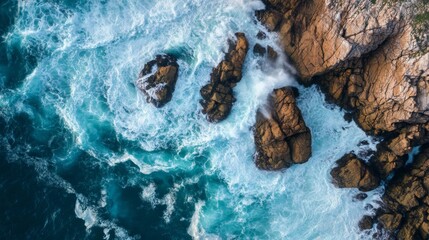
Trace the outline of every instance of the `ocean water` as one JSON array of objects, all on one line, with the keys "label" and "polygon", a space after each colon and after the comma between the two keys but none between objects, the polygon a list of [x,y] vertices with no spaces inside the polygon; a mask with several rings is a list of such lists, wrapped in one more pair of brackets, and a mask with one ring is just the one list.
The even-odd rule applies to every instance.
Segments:
[{"label": "ocean water", "polygon": [[[357,223],[364,214],[370,214],[380,198],[382,187],[371,192],[365,201],[354,201],[357,190],[334,188],[329,173],[338,158],[351,151],[363,154],[377,144],[353,123],[344,121],[344,111],[325,102],[323,94],[314,86],[307,88],[298,85],[293,77],[294,69],[283,60],[269,66],[250,50],[245,63],[243,78],[234,90],[237,100],[229,117],[218,125],[207,122],[201,113],[199,89],[209,80],[211,70],[222,59],[229,39],[239,30],[245,33],[252,48],[255,43],[269,44],[279,51],[275,34],[266,32],[255,20],[253,12],[264,7],[260,1],[240,0],[167,0],[163,1],[133,0],[74,1],[66,0],[27,0],[0,2],[0,33],[2,37],[0,53],[0,239],[365,239],[370,237],[358,230]],[[252,131],[256,110],[264,105],[268,95],[274,88],[296,85],[300,91],[298,104],[313,135],[313,155],[307,163],[278,172],[258,171],[253,162],[254,147]],[[142,66],[160,52],[178,56],[179,77],[172,101],[159,110],[147,102],[134,83]],[[257,31],[265,31],[268,37],[265,41],[256,39]]]}]

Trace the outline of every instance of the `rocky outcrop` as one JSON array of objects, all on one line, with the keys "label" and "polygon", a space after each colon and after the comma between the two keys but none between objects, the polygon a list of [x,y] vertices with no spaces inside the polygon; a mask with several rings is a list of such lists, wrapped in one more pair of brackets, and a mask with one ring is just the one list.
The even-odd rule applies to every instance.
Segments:
[{"label": "rocky outcrop", "polygon": [[381,134],[396,132],[426,123],[429,119],[429,64],[428,33],[427,29],[420,30],[420,34],[416,34],[417,24],[416,17],[421,12],[428,12],[429,6],[422,1],[409,2],[397,1],[327,1],[318,0],[306,1],[293,0],[289,1],[265,0],[267,8],[256,13],[257,17],[266,25],[269,30],[278,31],[282,47],[294,63],[304,83],[319,83],[325,91],[329,98],[347,109],[353,110],[356,121],[365,130],[374,134]]},{"label": "rocky outcrop", "polygon": [[415,158],[412,164],[399,174],[395,175],[393,179],[389,182],[383,197],[384,206],[376,212],[379,212],[374,218],[378,223],[382,227],[388,231],[393,239],[429,239],[429,145],[424,145],[420,153]]},{"label": "rocky outcrop", "polygon": [[[314,0],[307,1],[293,0],[289,1],[271,0],[264,0],[267,9],[256,12],[256,16],[269,30],[278,32],[281,46],[294,64],[300,76],[300,81],[305,84],[318,84],[325,93],[328,99],[351,112],[353,118],[361,128],[370,134],[381,136],[382,140],[366,168],[371,170],[375,175],[385,179],[390,175],[401,174],[409,152],[416,146],[429,143],[429,14],[429,6],[425,0],[407,1],[374,1],[370,0],[354,1]],[[419,210],[408,214],[408,220],[401,220],[403,226],[419,225],[417,220],[425,215]],[[395,228],[398,223],[398,215],[385,215],[379,219],[385,228]],[[412,187],[417,178],[407,179],[400,178]],[[410,227],[406,227],[401,236],[410,236]],[[358,187],[358,182],[348,183]],[[419,199],[419,207],[423,200]],[[419,234],[425,231],[420,229]]]},{"label": "rocky outcrop", "polygon": [[353,154],[347,154],[337,161],[337,166],[331,170],[331,174],[333,181],[335,185],[341,188],[357,188],[362,191],[369,191],[374,189],[378,186],[380,181],[376,174],[373,173],[366,163]]},{"label": "rocky outcrop", "polygon": [[266,170],[277,170],[291,166],[293,164],[299,164],[308,161],[311,155],[311,134],[302,117],[299,109],[296,105],[295,98],[297,94],[297,90],[289,87],[276,89],[270,97],[268,113],[266,109],[260,109],[257,113],[257,118],[254,130],[254,136],[256,147],[255,162],[258,168]]},{"label": "rocky outcrop", "polygon": [[248,49],[248,42],[244,34],[245,33],[236,33],[236,41],[234,42],[230,41],[230,46],[228,52],[225,57],[212,72],[210,81],[207,85],[203,86],[200,92],[203,99],[201,102],[203,109],[202,111],[210,122],[218,122],[224,120],[230,112],[235,99],[233,95],[233,89],[242,77],[242,69]]},{"label": "rocky outcrop", "polygon": [[170,55],[157,55],[155,59],[145,64],[144,68],[140,72],[138,80],[136,82],[137,87],[146,95],[146,101],[153,104],[157,107],[162,107],[172,99],[172,94],[173,94],[178,76],[179,64],[178,66],[176,58]]}]

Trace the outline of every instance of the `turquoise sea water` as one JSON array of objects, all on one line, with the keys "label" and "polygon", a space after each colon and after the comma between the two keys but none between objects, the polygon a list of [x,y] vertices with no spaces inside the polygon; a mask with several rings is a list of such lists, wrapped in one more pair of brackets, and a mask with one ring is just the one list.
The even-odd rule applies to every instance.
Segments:
[{"label": "turquoise sea water", "polygon": [[[91,1],[26,0],[1,2],[0,89],[0,203],[0,239],[289,239],[364,239],[369,237],[358,232],[357,223],[362,216],[371,212],[383,189],[374,190],[365,201],[353,201],[357,190],[337,189],[332,185],[329,173],[336,160],[349,151],[364,152],[374,147],[374,141],[353,123],[346,122],[340,109],[327,103],[317,87],[304,88],[298,85],[292,76],[293,70],[283,60],[269,67],[250,51],[245,62],[243,79],[234,90],[237,100],[229,117],[223,123],[209,124],[201,113],[199,89],[209,80],[211,70],[223,57],[228,41],[238,30],[245,33],[252,48],[255,43],[269,44],[278,50],[275,34],[267,33],[268,39],[259,41],[255,35],[264,28],[255,22],[254,10],[263,8],[262,2],[241,0]],[[300,93],[298,104],[313,135],[313,155],[309,162],[278,172],[259,171],[253,163],[254,146],[252,132],[256,110],[264,105],[268,94],[275,88],[288,85],[298,86]],[[169,53],[178,57],[179,77],[172,101],[160,110],[147,103],[134,84],[142,65],[160,53]],[[358,144],[366,139],[370,145]]]}]

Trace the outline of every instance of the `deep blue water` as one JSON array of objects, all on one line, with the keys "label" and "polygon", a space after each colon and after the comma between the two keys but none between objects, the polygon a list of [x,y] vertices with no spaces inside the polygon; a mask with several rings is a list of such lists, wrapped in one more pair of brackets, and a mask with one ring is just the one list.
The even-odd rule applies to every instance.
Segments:
[{"label": "deep blue water", "polygon": [[[274,34],[267,32],[268,40],[258,40],[255,36],[263,27],[254,21],[253,10],[263,8],[261,1],[230,0],[106,1],[4,1],[0,3],[0,199],[0,239],[294,239],[354,239],[367,238],[357,230],[357,223],[364,214],[369,213],[368,204],[375,206],[383,189],[377,189],[363,202],[351,201],[357,190],[336,189],[331,183],[329,172],[337,158],[350,151],[366,151],[367,146],[357,146],[363,140],[373,141],[353,123],[346,122],[340,109],[325,102],[323,96],[316,87],[304,88],[298,85],[290,74],[293,70],[282,61],[268,68],[261,67],[263,60],[249,52],[246,60],[243,79],[234,90],[237,100],[228,119],[220,124],[209,124],[199,110],[199,90],[209,79],[211,69],[221,60],[229,38],[237,31],[245,32],[252,47],[257,42],[271,45],[279,51]],[[259,171],[253,164],[254,143],[251,128],[255,121],[256,110],[263,106],[268,95],[274,88],[288,85],[298,86],[301,93],[298,104],[313,135],[313,156],[308,163],[279,172]],[[172,101],[160,110],[146,103],[144,97],[134,85],[139,70],[158,53],[170,53],[178,56],[180,68],[179,77]]]}]

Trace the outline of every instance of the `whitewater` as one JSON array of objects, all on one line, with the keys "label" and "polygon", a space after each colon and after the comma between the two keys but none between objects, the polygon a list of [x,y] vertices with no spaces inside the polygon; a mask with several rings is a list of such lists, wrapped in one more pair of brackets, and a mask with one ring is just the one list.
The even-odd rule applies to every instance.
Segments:
[{"label": "whitewater", "polygon": [[[19,56],[22,61],[15,69],[0,68],[0,112],[2,156],[8,163],[21,162],[36,171],[37,182],[56,189],[61,193],[56,202],[37,195],[52,205],[38,217],[50,230],[43,233],[46,239],[57,237],[60,232],[69,239],[162,239],[365,239],[370,236],[361,233],[357,225],[363,215],[372,213],[383,191],[383,186],[369,193],[364,201],[353,200],[358,190],[336,188],[331,182],[330,171],[340,157],[351,151],[364,156],[367,151],[375,149],[376,141],[364,133],[355,123],[344,121],[344,111],[326,102],[324,96],[316,86],[305,88],[296,82],[293,69],[282,54],[279,62],[269,67],[250,50],[244,63],[243,78],[234,89],[236,101],[228,118],[220,123],[209,123],[201,112],[199,89],[209,81],[211,71],[222,59],[227,48],[227,39],[234,39],[234,32],[245,32],[251,50],[255,43],[270,45],[280,53],[276,35],[255,21],[254,11],[265,7],[261,1],[243,0],[176,0],[154,1],[139,0],[95,1],[18,1],[13,23],[2,37],[9,61]],[[312,156],[308,162],[279,172],[262,171],[256,168],[252,158],[255,151],[252,131],[257,109],[263,107],[271,91],[282,86],[296,86],[299,90],[298,105],[312,134]],[[135,84],[139,72],[146,63],[162,52],[178,56],[179,76],[171,102],[159,109],[148,103]],[[69,224],[61,224],[60,217],[67,215],[72,219]],[[260,30],[269,37],[261,41],[255,37]],[[11,73],[22,77],[10,78]],[[74,226],[75,232],[65,230]]]}]

